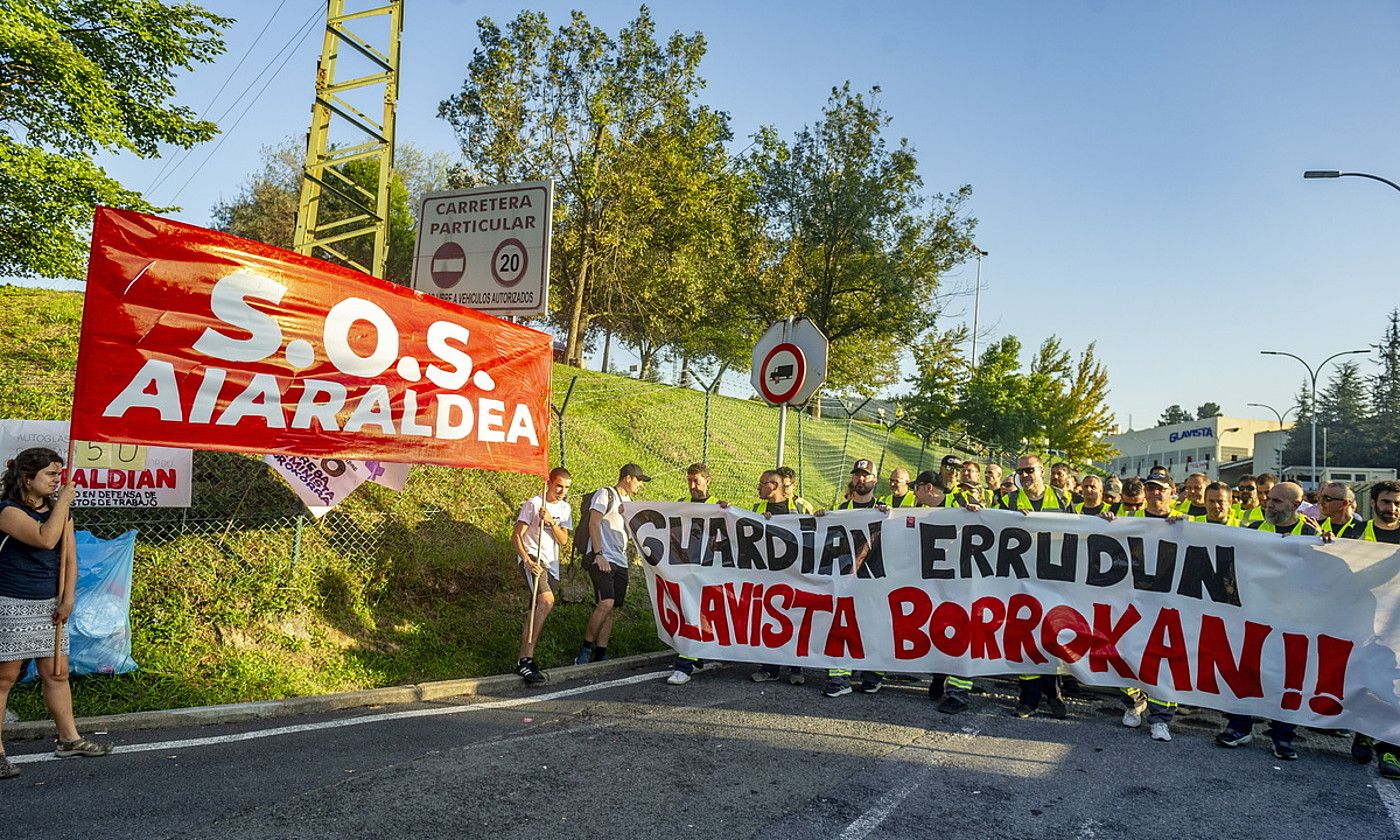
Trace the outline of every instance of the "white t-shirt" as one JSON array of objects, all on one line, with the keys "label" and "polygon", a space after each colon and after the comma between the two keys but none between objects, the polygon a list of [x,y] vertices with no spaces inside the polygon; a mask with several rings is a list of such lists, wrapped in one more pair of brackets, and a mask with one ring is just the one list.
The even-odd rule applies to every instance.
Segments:
[{"label": "white t-shirt", "polygon": [[566,531],[572,529],[572,514],[570,504],[565,500],[546,503],[542,495],[529,498],[523,505],[516,521],[527,524],[522,541],[527,551],[531,556],[535,556],[538,549],[538,560],[548,567],[550,576],[557,579],[560,575],[559,555],[560,550],[551,532],[546,528],[543,544],[539,544],[542,524],[537,512],[543,504],[557,524]]},{"label": "white t-shirt", "polygon": [[600,489],[594,494],[591,508],[599,517],[600,544],[593,548],[600,552],[611,565],[625,568],[628,564],[626,553],[628,540],[620,507],[631,498],[612,487]]}]

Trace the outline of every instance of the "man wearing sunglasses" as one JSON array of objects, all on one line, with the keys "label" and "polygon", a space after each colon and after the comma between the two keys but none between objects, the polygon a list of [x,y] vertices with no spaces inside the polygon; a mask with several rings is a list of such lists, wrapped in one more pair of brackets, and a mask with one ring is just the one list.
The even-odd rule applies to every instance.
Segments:
[{"label": "man wearing sunglasses", "polygon": [[1344,484],[1339,482],[1329,482],[1322,485],[1319,495],[1320,525],[1322,530],[1342,539],[1361,539],[1367,522],[1355,513],[1356,505],[1354,492]]},{"label": "man wearing sunglasses", "polygon": [[1243,476],[1235,488],[1235,497],[1234,516],[1240,520],[1240,525],[1247,525],[1251,522],[1264,520],[1263,508],[1259,500],[1257,482],[1253,476]]},{"label": "man wearing sunglasses", "polygon": [[1136,512],[1142,509],[1146,503],[1142,480],[1136,477],[1132,477],[1122,481],[1120,497],[1111,509],[1114,514],[1120,516],[1127,516],[1138,515]]}]

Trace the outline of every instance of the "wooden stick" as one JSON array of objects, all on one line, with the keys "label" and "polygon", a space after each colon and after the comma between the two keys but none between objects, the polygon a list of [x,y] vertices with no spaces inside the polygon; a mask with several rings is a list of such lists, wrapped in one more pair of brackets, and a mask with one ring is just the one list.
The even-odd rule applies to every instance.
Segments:
[{"label": "wooden stick", "polygon": [[[535,641],[534,634],[535,630],[534,626],[535,621],[540,581],[543,574],[547,574],[547,570],[542,568],[539,572],[534,573],[534,578],[527,633],[527,643],[533,645]],[[546,494],[541,493],[541,508],[537,512],[537,523],[539,531],[534,559],[537,565],[540,565],[539,555],[542,548],[544,534],[543,513],[543,506],[546,502]]]},{"label": "wooden stick", "polygon": [[[66,520],[62,525],[59,543],[59,566],[57,592],[57,604],[61,605],[67,585],[67,574],[68,526]],[[61,675],[60,666],[65,620],[55,623],[52,665],[52,676],[57,677]],[[66,466],[69,480],[73,477],[73,462],[75,450],[75,442],[71,437],[71,419]]]}]

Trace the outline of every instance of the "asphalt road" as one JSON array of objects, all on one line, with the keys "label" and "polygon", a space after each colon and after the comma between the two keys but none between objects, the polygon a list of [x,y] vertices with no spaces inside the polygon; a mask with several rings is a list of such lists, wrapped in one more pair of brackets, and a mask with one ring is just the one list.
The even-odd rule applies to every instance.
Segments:
[{"label": "asphalt road", "polygon": [[1400,837],[1400,790],[1348,759],[1346,739],[1305,730],[1297,762],[1277,762],[1261,734],[1251,746],[1229,751],[1211,745],[1219,716],[1199,711],[1174,724],[1175,740],[1165,745],[1120,725],[1121,708],[1111,696],[1072,699],[1070,720],[1011,717],[1010,683],[980,679],[971,711],[951,717],[938,714],[926,698],[926,683],[888,686],[878,694],[823,698],[815,677],[802,687],[749,681],[747,667],[731,666],[701,673],[686,687],[670,687],[648,673],[485,698],[230,726],[120,735],[116,754],[100,759],[45,760],[37,742],[10,744],[24,776],[0,783],[0,815],[8,838],[317,838],[390,837],[547,838],[919,838],[942,832],[957,838],[1239,838]]}]

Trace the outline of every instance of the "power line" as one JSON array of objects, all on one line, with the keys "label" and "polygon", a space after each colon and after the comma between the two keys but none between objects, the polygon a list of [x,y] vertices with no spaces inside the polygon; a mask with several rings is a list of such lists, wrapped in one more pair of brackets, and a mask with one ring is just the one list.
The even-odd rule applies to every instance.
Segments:
[{"label": "power line", "polygon": [[[209,162],[228,137],[237,127],[284,67],[296,53],[296,48],[310,35],[314,28],[312,25],[320,10],[303,24],[301,29],[285,47],[286,54],[261,87],[230,126],[223,132],[218,141],[202,161],[170,199],[173,204],[193,180]],[[235,100],[234,106],[229,107],[230,112],[239,100]]]},{"label": "power line", "polygon": [[[218,149],[226,139],[228,135],[275,78],[282,68],[295,53],[296,49],[309,33],[316,19],[322,14],[319,6],[293,33],[289,39],[283,44],[259,73],[214,121],[221,124],[272,67],[272,63],[282,56],[281,61],[239,116],[233,125],[224,130],[215,146],[214,151]],[[161,180],[151,186],[151,191],[158,189],[165,179],[174,175],[184,164],[193,153],[194,149],[187,149],[184,155]],[[212,155],[212,151],[170,199],[171,204],[209,160]]]},{"label": "power line", "polygon": [[[286,3],[288,0],[281,0],[272,14],[267,20],[258,34],[244,51],[236,64],[226,77],[220,87],[201,110],[197,119],[203,120],[223,92],[241,68]],[[172,162],[178,159],[182,161],[184,156],[188,154],[188,149],[182,149],[183,154],[172,155],[164,159],[162,166],[144,192],[149,193],[161,182]]]}]

